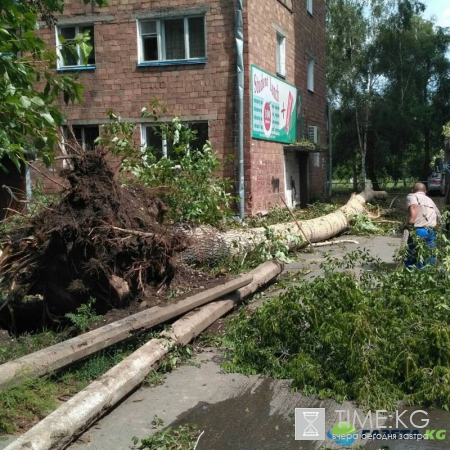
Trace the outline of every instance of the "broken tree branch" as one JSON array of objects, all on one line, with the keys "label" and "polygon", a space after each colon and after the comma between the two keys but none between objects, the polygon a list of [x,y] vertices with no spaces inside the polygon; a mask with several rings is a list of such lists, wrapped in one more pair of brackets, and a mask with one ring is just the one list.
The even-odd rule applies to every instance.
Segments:
[{"label": "broken tree branch", "polygon": [[113,226],[109,228],[117,231],[134,235],[138,236],[147,237],[154,237],[155,235],[155,233],[151,233],[143,232],[135,230],[125,229]]},{"label": "broken tree branch", "polygon": [[340,244],[345,243],[359,244],[359,242],[355,240],[339,240],[335,241],[329,241],[311,244],[314,247],[321,247],[325,246],[336,245]]},{"label": "broken tree branch", "polygon": [[302,234],[305,239],[308,243],[310,245],[312,244],[304,232],[300,224],[297,220],[293,214],[291,210],[288,206],[286,202],[282,196],[280,194],[280,197],[286,208],[289,212],[291,216],[297,225],[297,226],[299,230]]},{"label": "broken tree branch", "polygon": [[52,182],[58,185],[64,189],[65,190],[68,188],[61,183],[49,176],[39,169],[34,165],[30,163],[30,167],[34,169],[37,172]]}]

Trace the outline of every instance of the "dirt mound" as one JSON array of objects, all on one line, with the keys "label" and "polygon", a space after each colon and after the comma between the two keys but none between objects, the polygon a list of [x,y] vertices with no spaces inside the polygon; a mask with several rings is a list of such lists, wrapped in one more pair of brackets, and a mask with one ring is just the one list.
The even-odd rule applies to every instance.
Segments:
[{"label": "dirt mound", "polygon": [[9,235],[2,237],[4,251],[0,261],[0,288],[9,291],[8,302],[9,313],[5,315],[6,307],[2,312],[2,322],[12,313],[19,316],[22,310],[28,311],[34,306],[23,301],[33,295],[33,303],[43,315],[54,319],[74,310],[91,297],[96,297],[96,308],[102,314],[112,307],[123,307],[130,298],[139,298],[151,286],[160,286],[170,282],[175,273],[174,255],[186,248],[187,240],[183,233],[162,224],[167,207],[149,189],[139,186],[120,186],[105,161],[102,151],[98,150],[73,155],[73,170],[62,171],[69,186],[58,205],[43,210]]}]

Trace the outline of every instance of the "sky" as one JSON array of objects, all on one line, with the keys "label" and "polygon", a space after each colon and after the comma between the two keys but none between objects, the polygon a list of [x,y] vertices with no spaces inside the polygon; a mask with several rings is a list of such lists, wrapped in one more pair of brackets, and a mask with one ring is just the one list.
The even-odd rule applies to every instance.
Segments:
[{"label": "sky", "polygon": [[437,20],[436,24],[443,27],[450,27],[450,2],[447,0],[423,0],[427,7],[424,16],[429,19],[433,16],[436,16]]}]

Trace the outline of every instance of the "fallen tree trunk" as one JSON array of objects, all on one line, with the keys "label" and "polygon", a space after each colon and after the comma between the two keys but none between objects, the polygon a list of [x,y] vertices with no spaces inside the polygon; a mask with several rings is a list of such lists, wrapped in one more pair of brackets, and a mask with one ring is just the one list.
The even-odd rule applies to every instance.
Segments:
[{"label": "fallen tree trunk", "polygon": [[[346,204],[334,212],[318,218],[302,221],[299,222],[306,237],[311,243],[324,241],[345,231],[349,228],[351,218],[356,215],[366,213],[365,205],[370,201],[388,199],[388,194],[384,191],[373,191],[372,182],[368,181],[364,190],[357,195],[353,194]],[[287,223],[274,225],[268,228],[278,233],[283,234],[297,230],[296,222]],[[264,228],[251,230],[259,233],[264,233]]]},{"label": "fallen tree trunk", "polygon": [[130,337],[138,331],[147,329],[181,315],[193,309],[224,296],[252,282],[254,277],[250,274],[245,274],[235,279],[182,300],[175,304],[163,307],[154,307],[76,337],[9,362],[0,365],[0,388],[17,384],[26,379],[38,377],[62,368],[107,347]]},{"label": "fallen tree trunk", "polygon": [[226,299],[205,305],[198,310],[191,312],[173,324],[169,332],[164,333],[167,338],[151,340],[72,398],[8,446],[5,450],[23,450],[28,449],[39,450],[62,449],[67,447],[72,441],[140,384],[159,361],[176,345],[185,345],[198,335],[219,318],[231,311],[243,298],[253,292],[282,271],[284,264],[275,261],[266,263],[255,269],[250,273],[253,277],[253,282],[239,289],[231,299]]},{"label": "fallen tree trunk", "polygon": [[130,337],[135,333],[165,322],[200,306],[232,293],[228,299],[238,303],[280,274],[283,269],[283,264],[275,260],[266,262],[249,273],[223,284],[182,300],[175,304],[164,307],[154,307],[68,340],[9,362],[0,365],[0,389],[18,384],[25,379],[39,377],[67,366],[94,353]]},{"label": "fallen tree trunk", "polygon": [[220,317],[234,308],[234,301],[229,300],[216,302],[205,306],[199,310],[186,316],[174,323],[166,338],[151,340],[72,398],[8,446],[4,450],[23,450],[28,449],[39,450],[62,449],[67,447],[75,436],[79,435],[102,416],[125,396],[141,383],[158,362],[177,344],[185,345],[194,336],[199,334]]},{"label": "fallen tree trunk", "polygon": [[[324,241],[342,233],[349,228],[351,218],[356,215],[366,213],[365,205],[371,201],[388,199],[388,194],[384,191],[373,191],[372,182],[368,181],[364,190],[357,195],[353,194],[346,204],[332,213],[314,219],[277,224],[268,227],[271,231],[282,237],[289,235],[298,235],[304,244]],[[222,233],[212,228],[202,227],[193,232],[191,246],[181,254],[183,259],[188,262],[212,263],[223,255],[231,252],[237,252],[254,247],[266,240],[266,229],[262,227],[248,230],[241,229],[237,230],[230,230]],[[295,248],[299,243],[287,241],[288,245]]]}]

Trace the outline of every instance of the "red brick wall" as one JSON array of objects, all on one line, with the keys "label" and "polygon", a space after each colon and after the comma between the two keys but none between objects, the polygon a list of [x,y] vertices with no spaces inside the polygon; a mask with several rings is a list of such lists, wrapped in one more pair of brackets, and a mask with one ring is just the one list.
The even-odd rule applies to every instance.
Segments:
[{"label": "red brick wall", "polygon": [[[110,7],[98,8],[92,4],[85,6],[81,0],[66,0],[64,18],[88,15],[109,16],[114,20],[95,21],[96,69],[92,72],[79,72],[79,78],[85,87],[82,104],[65,106],[61,100],[61,110],[75,124],[98,123],[107,119],[107,111],[112,108],[125,119],[138,121],[142,107],[147,106],[154,97],[168,104],[169,114],[209,121],[209,136],[214,148],[222,155],[237,153],[236,125],[236,95],[235,2],[231,0],[135,0],[112,1]],[[279,194],[284,194],[284,170],[283,145],[251,139],[250,93],[250,65],[254,64],[271,73],[275,73],[276,35],[274,24],[287,33],[286,58],[286,80],[303,90],[304,105],[303,112],[305,125],[317,125],[321,127],[323,143],[325,140],[325,0],[314,0],[314,14],[311,18],[306,11],[306,0],[294,1],[294,15],[276,0],[244,0],[246,86],[244,127],[246,204],[246,213],[256,213],[280,202]],[[165,67],[138,67],[137,26],[133,13],[149,10],[153,11],[204,6],[209,8],[206,13],[207,51],[208,63],[201,65],[180,65]],[[306,51],[316,57],[315,92],[311,95],[306,88]],[[323,191],[323,175],[315,168],[310,171],[310,195]],[[55,30],[43,29],[42,33],[51,45],[55,45]],[[236,162],[228,164],[225,172],[227,176],[237,179]],[[136,140],[141,139],[136,132]]]},{"label": "red brick wall", "polygon": [[[304,134],[308,125],[319,126],[321,131],[320,143],[326,143],[326,130],[325,39],[325,0],[314,0],[314,8],[312,17],[306,10],[306,0],[293,1],[293,11],[290,11],[277,0],[248,0],[247,23],[246,31],[248,40],[246,51],[246,73],[249,74],[251,63],[273,74],[276,74],[276,37],[277,29],[284,32],[286,36],[286,81],[294,85],[303,92],[303,105],[302,112]],[[246,112],[245,133],[247,145],[246,163],[249,168],[246,172],[246,186],[248,194],[247,208],[249,213],[265,210],[272,205],[281,203],[280,194],[284,195],[284,155],[283,144],[251,139],[251,87],[248,75],[246,81]],[[321,157],[321,166],[316,168],[309,157],[309,195],[311,199],[323,193],[325,170],[325,160]],[[310,57],[315,58],[315,88],[313,94],[307,90],[307,63]],[[274,180],[279,180],[279,190],[276,186]]]},{"label": "red brick wall", "polygon": [[[66,0],[63,18],[70,18],[88,14],[113,16],[115,20],[95,21],[94,29],[96,49],[96,71],[77,72],[80,80],[85,87],[82,105],[66,105],[61,101],[61,111],[74,123],[82,124],[90,122],[106,121],[108,109],[113,109],[125,120],[139,120],[141,109],[154,98],[168,104],[168,118],[175,115],[209,121],[209,136],[216,150],[221,154],[235,153],[235,95],[236,63],[234,34],[235,20],[234,2],[220,0],[210,1],[206,0],[112,1],[109,7],[100,8],[90,5],[85,6],[81,0]],[[137,67],[138,59],[137,26],[133,13],[147,10],[152,11],[203,6],[210,7],[206,15],[207,43],[207,63],[203,64],[160,67]],[[55,30],[45,29],[43,35],[50,45],[56,45]],[[228,168],[228,176],[235,176],[234,166]],[[141,139],[136,132],[136,140]]]},{"label": "red brick wall", "polygon": [[[303,125],[305,134],[308,126],[320,126],[320,141],[321,147],[327,147],[326,110],[326,37],[325,33],[326,5],[325,0],[313,0],[313,16],[306,11],[306,0],[296,2],[295,26],[298,31],[296,35],[296,79],[295,84],[303,91]],[[309,196],[311,201],[324,193],[327,163],[327,153],[323,151],[320,155],[320,167],[314,167],[310,157],[309,186]],[[314,93],[309,92],[307,88],[307,78],[306,71],[309,57],[315,58],[315,84]]]}]

